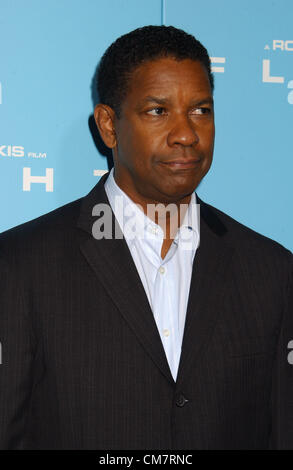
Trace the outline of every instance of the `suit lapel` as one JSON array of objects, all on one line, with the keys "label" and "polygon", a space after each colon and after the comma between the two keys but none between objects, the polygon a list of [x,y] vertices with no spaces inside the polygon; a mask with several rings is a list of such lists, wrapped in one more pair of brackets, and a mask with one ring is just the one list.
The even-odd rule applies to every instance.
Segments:
[{"label": "suit lapel", "polygon": [[[81,244],[81,251],[94,271],[99,280],[126,321],[140,342],[157,366],[168,380],[173,384],[174,383],[165,354],[164,350],[150,306],[134,262],[125,239],[106,239],[96,240],[92,235],[92,226],[95,220],[92,214],[92,210],[95,204],[101,203],[109,204],[104,188],[104,183],[107,176],[106,174],[93,189],[84,199],[82,204],[80,216],[78,222],[78,227],[88,232],[91,236]],[[115,221],[114,214],[112,214],[112,222],[113,234]]]},{"label": "suit lapel", "polygon": [[226,228],[210,207],[197,197],[197,202],[200,203],[200,246],[197,251],[194,260],[190,289],[180,361],[176,384],[180,385],[184,379],[189,377],[190,369],[194,363],[200,356],[204,347],[208,345],[210,337],[213,331],[223,301],[229,273],[229,266],[232,259],[234,249],[225,240]]},{"label": "suit lapel", "polygon": [[[99,280],[126,321],[142,345],[165,377],[174,385],[174,381],[169,367],[157,327],[141,281],[125,239],[106,239],[96,240],[92,235],[92,226],[95,220],[91,213],[95,204],[100,203],[109,204],[104,188],[107,173],[83,200],[77,226],[91,235],[81,244],[81,251],[94,271]],[[181,354],[177,380],[177,386],[187,377],[192,365],[208,342],[214,328],[224,295],[228,276],[228,267],[233,254],[233,248],[224,240],[226,228],[209,206],[197,197],[197,201],[201,206],[200,225],[200,246],[196,253],[194,260]],[[113,214],[113,234],[115,220]]]}]

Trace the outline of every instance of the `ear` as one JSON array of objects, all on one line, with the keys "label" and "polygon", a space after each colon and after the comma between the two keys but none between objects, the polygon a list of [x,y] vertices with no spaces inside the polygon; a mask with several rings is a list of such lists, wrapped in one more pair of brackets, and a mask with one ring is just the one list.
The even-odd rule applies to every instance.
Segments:
[{"label": "ear", "polygon": [[115,113],[113,109],[107,105],[101,104],[97,104],[94,110],[94,115],[95,121],[102,139],[107,147],[112,148],[116,147],[116,135],[114,125],[114,121]]}]

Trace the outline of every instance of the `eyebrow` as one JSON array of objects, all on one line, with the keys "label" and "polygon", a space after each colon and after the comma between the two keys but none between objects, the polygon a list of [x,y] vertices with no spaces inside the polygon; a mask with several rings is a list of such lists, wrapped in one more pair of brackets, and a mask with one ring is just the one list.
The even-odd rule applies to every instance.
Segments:
[{"label": "eyebrow", "polygon": [[[147,96],[142,100],[141,104],[150,103],[156,103],[164,105],[169,103],[169,99],[167,98],[161,98],[153,96]],[[214,105],[214,101],[212,97],[208,97],[200,100],[193,100],[191,104],[193,105],[191,106],[199,106],[205,104],[209,104],[213,106]]]}]

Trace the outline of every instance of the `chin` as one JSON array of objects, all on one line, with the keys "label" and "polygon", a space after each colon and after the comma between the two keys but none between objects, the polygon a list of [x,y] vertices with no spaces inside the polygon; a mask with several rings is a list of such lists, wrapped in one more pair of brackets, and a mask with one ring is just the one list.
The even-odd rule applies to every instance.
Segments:
[{"label": "chin", "polygon": [[194,186],[183,187],[177,188],[173,187],[171,190],[169,187],[169,190],[165,189],[164,191],[163,187],[161,192],[162,196],[160,202],[169,203],[178,201],[192,194],[195,190]]},{"label": "chin", "polygon": [[179,183],[174,181],[174,184],[170,185],[171,186],[166,187],[164,193],[172,197],[178,197],[176,198],[185,197],[193,193],[199,184],[201,180],[201,178],[194,179],[194,178],[190,181],[186,182],[186,181]]}]

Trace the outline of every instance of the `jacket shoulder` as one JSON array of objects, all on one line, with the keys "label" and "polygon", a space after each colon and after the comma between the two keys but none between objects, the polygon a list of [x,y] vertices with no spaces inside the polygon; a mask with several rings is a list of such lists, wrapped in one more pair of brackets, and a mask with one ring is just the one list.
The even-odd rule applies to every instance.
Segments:
[{"label": "jacket shoulder", "polygon": [[80,210],[81,203],[84,198],[79,198],[32,220],[19,225],[5,231],[0,234],[0,253],[7,250],[17,250],[18,247],[23,248],[27,248],[32,245],[34,245],[40,240],[44,241],[70,232],[75,227]]},{"label": "jacket shoulder", "polygon": [[219,209],[207,203],[200,200],[201,208],[201,213],[208,222],[213,225],[222,227],[222,233],[227,241],[243,252],[250,251],[255,251],[261,255],[265,253],[291,259],[291,262],[293,256],[291,251],[278,242],[248,227]]}]

